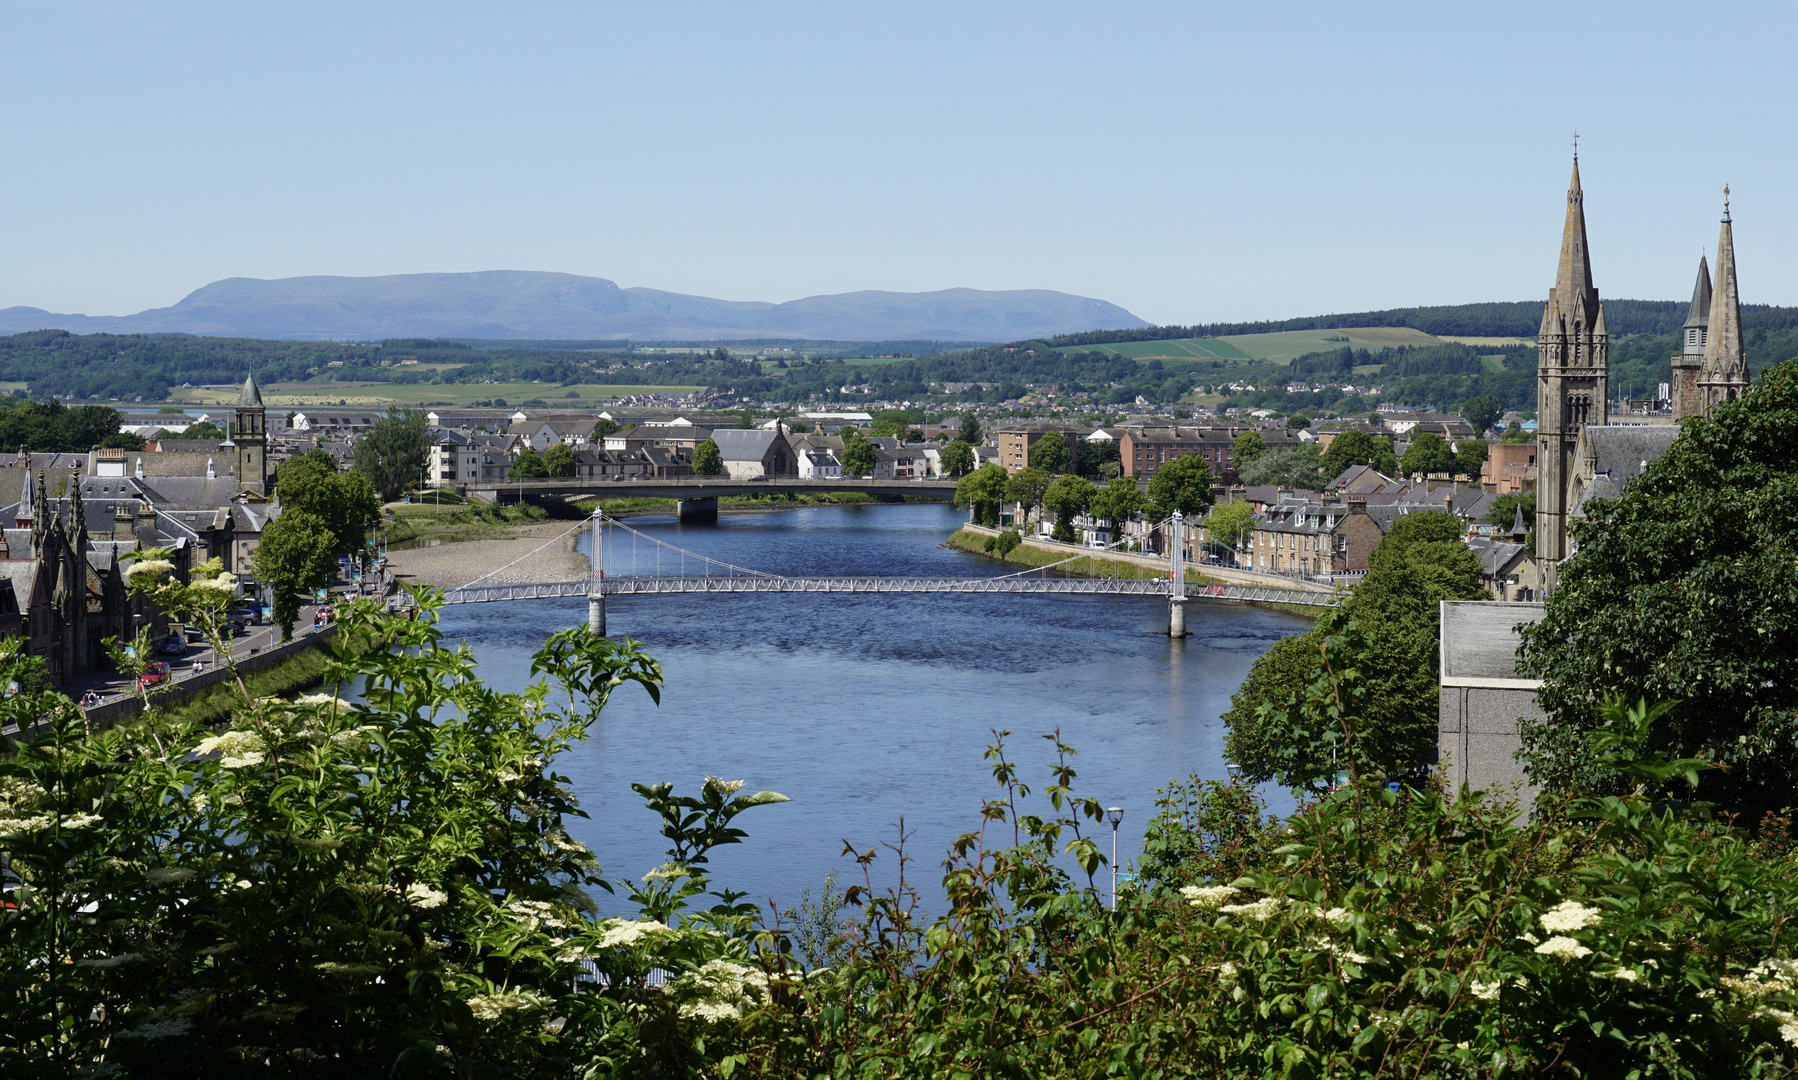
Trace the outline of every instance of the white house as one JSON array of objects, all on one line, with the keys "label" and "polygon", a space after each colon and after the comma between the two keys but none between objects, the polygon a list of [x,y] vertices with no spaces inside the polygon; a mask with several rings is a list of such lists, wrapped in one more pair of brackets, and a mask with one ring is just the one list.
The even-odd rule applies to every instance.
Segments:
[{"label": "white house", "polygon": [[433,441],[429,449],[428,472],[428,486],[435,488],[455,487],[460,484],[483,479],[483,447],[467,436],[454,431],[439,429],[432,433]]},{"label": "white house", "polygon": [[795,455],[799,477],[803,479],[840,479],[842,475],[842,466],[834,452],[827,448],[800,448]]}]

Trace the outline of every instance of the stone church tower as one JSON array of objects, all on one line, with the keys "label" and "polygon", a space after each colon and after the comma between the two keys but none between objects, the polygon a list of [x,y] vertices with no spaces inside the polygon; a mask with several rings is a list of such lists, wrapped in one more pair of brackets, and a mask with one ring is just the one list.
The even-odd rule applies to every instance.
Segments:
[{"label": "stone church tower", "polygon": [[1697,379],[1699,413],[1707,413],[1719,403],[1739,399],[1749,383],[1743,336],[1739,294],[1733,250],[1732,225],[1726,186],[1724,208],[1717,251],[1717,262],[1705,343]]},{"label": "stone church tower", "polygon": [[1681,351],[1671,359],[1672,374],[1670,391],[1672,416],[1675,420],[1702,412],[1698,383],[1707,341],[1708,320],[1713,292],[1707,262],[1701,255],[1697,278],[1687,320],[1682,328],[1683,338]]},{"label": "stone church tower", "polygon": [[267,437],[265,408],[257,385],[252,374],[246,380],[235,410],[236,430],[230,433],[230,440],[235,446],[236,472],[241,488],[264,496],[267,492]]},{"label": "stone church tower", "polygon": [[1606,423],[1608,396],[1608,336],[1602,304],[1592,279],[1579,173],[1576,155],[1570,185],[1556,281],[1546,305],[1538,337],[1538,495],[1536,551],[1544,592],[1554,589],[1559,562],[1567,556],[1567,525],[1573,465],[1581,432],[1586,425]]}]

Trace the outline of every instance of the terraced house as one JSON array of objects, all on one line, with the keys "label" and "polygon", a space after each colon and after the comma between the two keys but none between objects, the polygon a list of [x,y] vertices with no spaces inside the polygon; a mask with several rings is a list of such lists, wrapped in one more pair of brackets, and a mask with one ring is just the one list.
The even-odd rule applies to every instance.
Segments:
[{"label": "terraced house", "polygon": [[[1221,428],[1166,426],[1129,426],[1119,429],[1119,446],[1122,476],[1151,476],[1163,464],[1194,453],[1203,456],[1215,475],[1231,467],[1236,436],[1251,428],[1239,426]],[[1281,429],[1264,429],[1259,432],[1269,449],[1284,449],[1298,444],[1299,440],[1294,433]]]}]

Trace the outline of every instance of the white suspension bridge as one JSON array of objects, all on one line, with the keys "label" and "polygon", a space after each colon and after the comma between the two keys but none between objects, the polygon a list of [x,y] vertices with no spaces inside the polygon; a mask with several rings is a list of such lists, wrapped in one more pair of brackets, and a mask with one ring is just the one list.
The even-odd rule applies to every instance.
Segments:
[{"label": "white suspension bridge", "polygon": [[[597,511],[591,518],[590,576],[575,580],[532,583],[493,583],[485,581],[589,525],[578,525],[514,561],[464,585],[444,590],[447,605],[585,597],[589,600],[589,630],[605,635],[607,597],[699,593],[900,593],[1118,595],[1167,597],[1170,605],[1170,635],[1185,637],[1184,603],[1199,598],[1245,602],[1273,602],[1310,606],[1332,606],[1338,601],[1334,593],[1259,585],[1231,585],[1188,581],[1184,559],[1184,518],[1177,513],[1159,526],[1169,538],[1166,569],[1102,557],[1122,547],[1124,540],[1047,565],[1010,573],[976,577],[844,576],[792,576],[762,572],[678,547]],[[396,608],[411,606],[411,596],[401,592],[389,602]]]}]

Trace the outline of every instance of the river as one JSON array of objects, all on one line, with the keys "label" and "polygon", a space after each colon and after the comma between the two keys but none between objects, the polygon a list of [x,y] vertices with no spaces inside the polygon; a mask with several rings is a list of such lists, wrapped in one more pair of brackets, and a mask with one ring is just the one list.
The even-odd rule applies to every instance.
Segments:
[{"label": "river", "polygon": [[[712,856],[716,882],[788,905],[837,869],[845,880],[861,880],[851,861],[840,857],[845,841],[862,851],[894,839],[902,816],[915,860],[907,874],[938,896],[939,862],[955,836],[979,828],[981,801],[998,793],[983,753],[992,728],[1009,729],[1008,751],[1033,791],[1047,786],[1052,755],[1044,736],[1056,729],[1077,751],[1075,792],[1124,809],[1119,848],[1126,864],[1152,812],[1155,790],[1177,776],[1225,777],[1220,716],[1254,659],[1279,638],[1308,628],[1303,618],[1241,605],[1201,601],[1188,604],[1188,640],[1170,641],[1163,599],[1107,596],[746,594],[627,597],[608,600],[608,631],[637,638],[664,666],[667,682],[659,708],[634,686],[619,689],[590,737],[559,762],[590,816],[570,828],[598,854],[608,877],[638,876],[664,861],[658,818],[642,806],[629,783],[673,781],[678,793],[694,793],[707,773],[784,793],[793,802],[752,809],[737,819],[749,838]],[[716,524],[682,525],[669,518],[636,518],[631,525],[689,550],[759,570],[794,575],[972,575],[1010,572],[989,561],[939,546],[964,517],[943,504],[817,508],[722,517]],[[551,629],[585,623],[585,600],[450,607],[441,620],[449,643],[468,641],[489,684],[514,690],[528,678],[529,656]],[[891,885],[895,867],[887,851],[876,863],[876,886]],[[628,539],[609,541],[608,565],[627,558]],[[621,902],[600,896],[602,907],[622,912]],[[1269,793],[1276,810],[1289,804],[1281,793]]]}]

